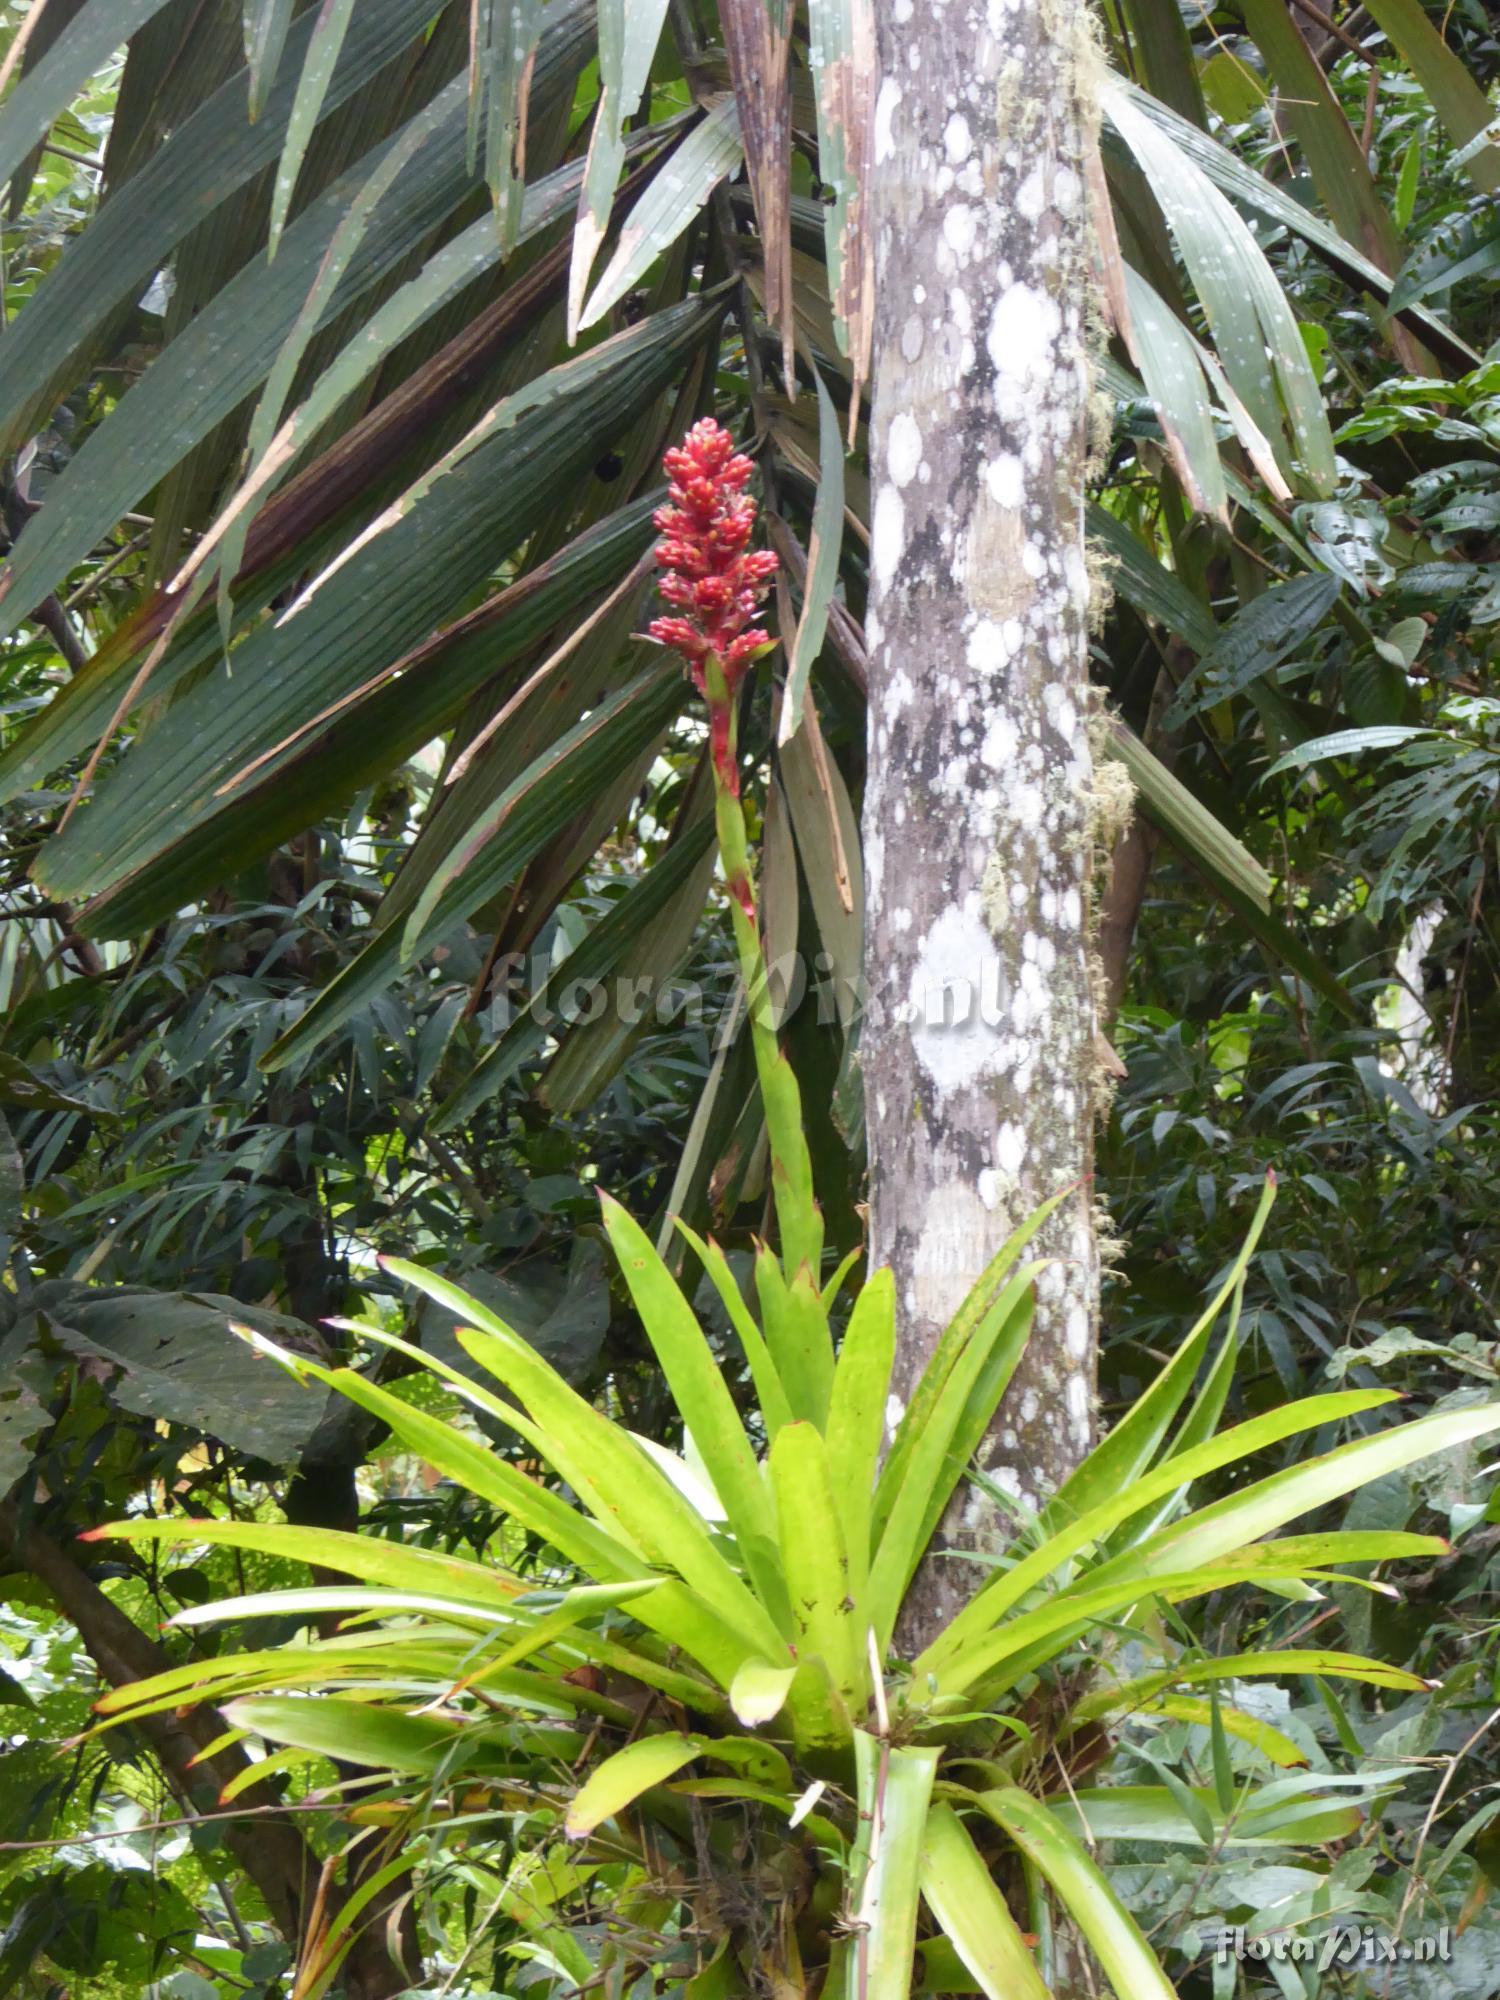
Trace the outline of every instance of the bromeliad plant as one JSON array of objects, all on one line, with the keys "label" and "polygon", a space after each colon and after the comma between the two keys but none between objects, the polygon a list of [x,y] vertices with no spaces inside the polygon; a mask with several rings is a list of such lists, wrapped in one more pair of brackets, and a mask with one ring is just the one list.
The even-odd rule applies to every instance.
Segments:
[{"label": "bromeliad plant", "polygon": [[[795,1081],[769,1007],[735,758],[734,695],[766,637],[749,623],[773,565],[750,552],[749,466],[712,425],[667,459],[675,490],[661,521],[669,617],[655,634],[682,652],[710,707],[722,853],[752,1021],[772,1159],[778,1246],[756,1250],[753,1309],[720,1247],[683,1229],[741,1344],[754,1397],[743,1412],[688,1297],[638,1224],[605,1196],[603,1224],[681,1420],[681,1453],[633,1435],[577,1394],[508,1324],[430,1270],[393,1261],[390,1270],[449,1312],[485,1385],[374,1326],[366,1331],[520,1438],[551,1481],[354,1369],[278,1357],[381,1419],[404,1446],[511,1522],[505,1558],[477,1561],[368,1536],[254,1521],[135,1519],[93,1532],[136,1542],[224,1543],[293,1558],[353,1579],[188,1608],[179,1626],[290,1615],[306,1625],[295,1642],[190,1661],[103,1699],[106,1727],[189,1702],[216,1702],[230,1730],[276,1746],[250,1782],[316,1752],[382,1787],[348,1809],[393,1843],[330,1928],[305,1942],[297,1996],[312,2000],[332,1985],[361,1902],[410,1863],[402,1841],[416,1827],[455,1843],[504,1829],[515,1857],[496,1898],[517,1950],[570,1987],[650,1976],[654,1989],[900,2000],[914,1987],[1034,2000],[1051,1984],[1051,1908],[1065,1911],[1124,2000],[1171,1994],[1164,1971],[1091,1850],[1096,1839],[1318,1845],[1353,1832],[1360,1810],[1311,1774],[1273,1775],[1304,1760],[1296,1744],[1218,1694],[1220,1682],[1303,1675],[1420,1689],[1413,1675],[1346,1652],[1283,1649],[1216,1659],[1174,1641],[1170,1606],[1245,1584],[1304,1599],[1357,1564],[1439,1552],[1443,1543],[1417,1534],[1277,1531],[1386,1473],[1500,1427],[1500,1407],[1448,1413],[1323,1450],[1346,1421],[1391,1399],[1379,1390],[1321,1395],[1222,1430],[1246,1269],[1275,1193],[1272,1181],[1221,1289],[1151,1387],[993,1567],[963,1612],[912,1659],[895,1642],[904,1599],[1004,1393],[1030,1332],[1035,1233],[1062,1193],[1018,1228],[954,1317],[891,1437],[885,1425],[897,1325],[890,1272],[871,1272],[844,1309],[848,1264],[827,1278]],[[1214,1749],[1212,1787],[1092,1785],[1124,1716],[1203,1722]],[[1321,1449],[1194,1509],[1193,1486],[1292,1439]],[[524,1537],[546,1551],[546,1582],[513,1566]],[[1127,1640],[1154,1666],[1120,1677]]]}]

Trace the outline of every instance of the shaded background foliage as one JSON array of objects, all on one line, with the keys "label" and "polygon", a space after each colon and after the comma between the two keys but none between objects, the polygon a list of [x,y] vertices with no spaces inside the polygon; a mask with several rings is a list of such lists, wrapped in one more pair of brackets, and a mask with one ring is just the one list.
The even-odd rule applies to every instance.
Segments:
[{"label": "shaded background foliage", "polygon": [[[248,1582],[226,1551],[174,1573],[134,1555],[89,1567],[67,1623],[49,1564],[79,1526],[126,1506],[247,1507],[481,1547],[496,1526],[382,1447],[378,1433],[279,1385],[251,1398],[229,1316],[286,1315],[321,1350],[362,1301],[398,1318],[377,1254],[414,1254],[494,1293],[585,1388],[656,1436],[666,1404],[593,1235],[595,1183],[657,1221],[676,1208],[743,1253],[765,1214],[764,1148],[705,833],[701,735],[686,695],[639,645],[650,496],[663,440],[710,406],[754,439],[787,581],[778,610],[791,661],[755,690],[742,729],[770,940],[820,968],[788,1028],[835,1249],[859,1240],[858,1027],[842,1000],[856,964],[867,474],[840,446],[856,373],[829,302],[852,183],[814,67],[853,9],[793,10],[785,225],[754,91],[726,52],[744,7],[620,5],[612,48],[585,5],[539,7],[520,211],[508,188],[517,78],[488,66],[489,111],[471,136],[468,8],[360,0],[304,138],[275,261],[265,256],[300,79],[318,77],[311,8],[168,1],[87,69],[5,166],[0,744],[0,1210],[6,1682],[1,1969],[22,1993],[281,1991],[282,1946],[218,1819],[188,1822],[155,1745],[116,1738],[54,1753],[85,1721],[109,1606],[146,1634],[177,1603]],[[1287,409],[1280,498],[1203,384],[1145,395],[1125,340],[1109,352],[1116,419],[1094,522],[1115,563],[1095,675],[1130,738],[1143,811],[1119,847],[1100,937],[1125,1075],[1100,1142],[1100,1188],[1123,1243],[1107,1298],[1105,1411],[1147,1379],[1241,1239],[1247,1193],[1274,1161],[1283,1191],[1249,1280],[1237,1398],[1254,1411],[1334,1376],[1400,1386],[1422,1407],[1495,1392],[1500,537],[1497,150],[1479,140],[1500,58],[1489,9],[1124,1],[1103,11],[1112,64],[1223,149],[1214,167],[1290,304],[1338,461],[1321,491]],[[1415,1863],[1423,1922],[1466,1913],[1462,1991],[1500,1978],[1487,1897],[1494,1756],[1482,1737],[1447,1781],[1440,1761],[1325,1865],[1121,1852],[1138,1906],[1177,1939],[1185,1992],[1227,1991],[1192,1950],[1193,1923],[1289,1903],[1389,1916]],[[1489,1483],[1469,1464],[1359,1501],[1386,1526],[1439,1525],[1456,1547],[1396,1605],[1341,1604],[1348,1634],[1440,1683],[1399,1710],[1333,1713],[1291,1688],[1285,1706],[1310,1742],[1440,1759],[1466,1745],[1495,1700]],[[1116,131],[1104,151],[1124,258],[1180,327],[1222,347],[1223,318]],[[528,1027],[524,1008],[570,954],[599,974],[682,980],[705,997],[700,1016]],[[428,1967],[452,1968],[511,1853],[437,1858],[412,1925]],[[288,421],[291,452],[247,529],[223,536],[225,583],[173,620],[169,583]],[[97,7],[49,0],[6,108]],[[591,142],[601,248],[570,288],[573,225]],[[1205,1744],[1187,1723],[1142,1732],[1151,1754],[1192,1775]],[[503,397],[531,389],[446,477],[422,483]],[[1190,485],[1227,481],[1224,524],[1193,511]],[[307,1830],[319,1859],[348,1838],[332,1805]],[[1303,1614],[1267,1599],[1264,1629],[1283,1640]],[[515,1990],[502,1926],[485,1976]],[[1154,1768],[1133,1739],[1116,1756],[1121,1780]],[[357,536],[406,498],[410,509],[360,550]],[[1207,1610],[1204,1643],[1246,1642]]]}]

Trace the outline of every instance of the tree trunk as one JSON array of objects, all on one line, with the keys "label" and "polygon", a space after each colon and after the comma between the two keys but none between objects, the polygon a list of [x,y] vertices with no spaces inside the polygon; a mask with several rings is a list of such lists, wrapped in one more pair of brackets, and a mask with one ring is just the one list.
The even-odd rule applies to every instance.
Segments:
[{"label": "tree trunk", "polygon": [[[901,1316],[895,1390],[904,1402],[945,1323],[992,1255],[1041,1199],[1073,1186],[1038,1242],[1054,1261],[1041,1276],[1032,1341],[980,1457],[996,1482],[1033,1506],[1065,1479],[1092,1442],[1098,1265],[1090,1195],[1096,1016],[1090,966],[1091,801],[1084,498],[1089,418],[1087,330],[1091,261],[1085,202],[1087,23],[1065,0],[877,0],[878,66],[872,193],[876,280],[871,459],[870,756],[864,815],[869,1006],[861,1043],[871,1174],[871,1262],[894,1268]],[[920,1576],[901,1637],[915,1646],[959,1607],[980,1572],[939,1557]],[[1006,1517],[971,1488],[957,1500],[942,1533],[951,1547],[995,1547],[1006,1540]]]}]

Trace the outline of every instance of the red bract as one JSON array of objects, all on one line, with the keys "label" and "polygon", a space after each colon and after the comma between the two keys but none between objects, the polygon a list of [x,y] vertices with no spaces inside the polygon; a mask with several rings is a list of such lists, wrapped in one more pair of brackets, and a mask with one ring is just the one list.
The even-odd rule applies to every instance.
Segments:
[{"label": "red bract", "polygon": [[670,481],[670,503],[653,516],[663,538],[657,548],[661,598],[677,615],[658,618],[648,627],[652,637],[680,652],[700,690],[704,688],[704,658],[716,654],[732,691],[757,652],[769,643],[767,631],[752,624],[778,562],[773,553],[748,549],[758,509],[744,489],[754,470],[750,458],[735,453],[731,436],[710,417],[690,429],[682,445],[666,451],[663,462]]}]

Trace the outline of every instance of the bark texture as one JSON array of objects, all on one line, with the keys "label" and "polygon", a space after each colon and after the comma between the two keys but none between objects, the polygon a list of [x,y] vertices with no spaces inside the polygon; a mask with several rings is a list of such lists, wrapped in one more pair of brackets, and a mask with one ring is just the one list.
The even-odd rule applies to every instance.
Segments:
[{"label": "bark texture", "polygon": [[[1088,1178],[1092,1162],[1095,1009],[1090,970],[1091,803],[1084,496],[1089,416],[1087,337],[1091,260],[1085,201],[1085,23],[1073,0],[877,0],[878,66],[872,197],[877,282],[871,453],[870,754],[864,817],[869,1005],[861,1046],[871,1164],[872,1261],[896,1272],[900,1320],[895,1402],[904,1403],[943,1326],[993,1253],[1040,1199]],[[981,1455],[994,1479],[1030,1504],[1048,1495],[1092,1442],[1098,1265],[1088,1185],[1057,1210],[1039,1243],[1057,1261],[1041,1276],[1033,1340]],[[934,1558],[920,1577],[903,1636],[914,1643],[957,1608],[976,1580],[973,1565]],[[993,1546],[1005,1539],[1005,1517],[970,1488],[943,1527],[948,1546]]]}]

